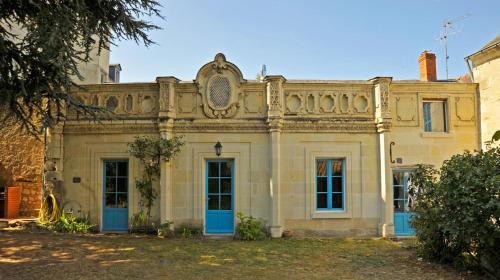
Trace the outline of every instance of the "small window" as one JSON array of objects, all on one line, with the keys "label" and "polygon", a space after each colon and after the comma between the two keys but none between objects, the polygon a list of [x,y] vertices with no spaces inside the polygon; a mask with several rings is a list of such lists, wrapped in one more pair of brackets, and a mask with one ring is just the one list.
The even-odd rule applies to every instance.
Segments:
[{"label": "small window", "polygon": [[344,210],[345,206],[345,181],[344,159],[318,159],[316,162],[316,208],[319,210]]},{"label": "small window", "polygon": [[442,100],[434,100],[430,101],[423,101],[424,123],[424,132],[448,132],[447,121],[447,110],[446,101]]}]

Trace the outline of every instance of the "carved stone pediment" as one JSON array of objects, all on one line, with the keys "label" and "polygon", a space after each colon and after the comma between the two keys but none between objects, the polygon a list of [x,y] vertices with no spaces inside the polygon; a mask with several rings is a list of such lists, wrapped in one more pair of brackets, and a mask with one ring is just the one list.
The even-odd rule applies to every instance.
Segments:
[{"label": "carved stone pediment", "polygon": [[201,106],[205,115],[210,118],[229,118],[233,117],[238,113],[240,106],[240,95],[242,95],[241,84],[245,81],[240,70],[233,64],[227,61],[224,54],[220,53],[215,56],[214,61],[208,63],[201,67],[197,74],[195,82],[198,88],[198,92],[202,98],[202,102]]}]

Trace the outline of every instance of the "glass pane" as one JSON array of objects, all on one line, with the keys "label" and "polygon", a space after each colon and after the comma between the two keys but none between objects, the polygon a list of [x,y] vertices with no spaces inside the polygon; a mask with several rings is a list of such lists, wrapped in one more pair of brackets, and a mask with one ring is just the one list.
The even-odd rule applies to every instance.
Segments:
[{"label": "glass pane", "polygon": [[219,210],[219,195],[208,195],[208,210]]},{"label": "glass pane", "polygon": [[220,198],[221,200],[220,205],[221,203],[220,209],[223,210],[230,210],[232,209],[231,204],[231,200],[232,196],[230,195],[221,195]]},{"label": "glass pane", "polygon": [[394,200],[394,212],[404,212],[404,205],[403,200]]},{"label": "glass pane", "polygon": [[217,162],[209,162],[208,165],[208,176],[211,177],[219,177],[219,169],[218,171],[219,163]]},{"label": "glass pane", "polygon": [[106,192],[116,192],[116,178],[106,178],[106,182],[105,188]]},{"label": "glass pane", "polygon": [[395,186],[394,189],[394,199],[404,199],[404,196],[403,187],[399,186]]},{"label": "glass pane", "polygon": [[317,192],[327,192],[327,177],[318,177],[317,180]]},{"label": "glass pane", "polygon": [[431,102],[430,109],[431,121],[432,131],[435,132],[444,132],[446,131],[445,126],[446,128],[445,121],[445,102]]},{"label": "glass pane", "polygon": [[343,208],[342,198],[342,194],[332,194],[332,208]]},{"label": "glass pane", "polygon": [[106,162],[105,164],[106,176],[116,176],[116,162]]},{"label": "glass pane", "polygon": [[403,185],[403,173],[401,172],[394,172],[393,175],[393,184],[394,186],[399,185]]},{"label": "glass pane", "polygon": [[342,176],[342,160],[332,160],[332,176]]},{"label": "glass pane", "polygon": [[318,209],[323,208],[327,208],[327,194],[317,194],[317,207]]},{"label": "glass pane", "polygon": [[317,176],[327,176],[327,160],[317,160]]},{"label": "glass pane", "polygon": [[231,192],[231,179],[229,178],[225,178],[227,179],[221,179],[221,188],[220,192],[222,193],[226,193],[230,194]]},{"label": "glass pane", "polygon": [[127,202],[127,193],[120,193],[118,194],[117,195],[117,208],[127,208],[128,203]]},{"label": "glass pane", "polygon": [[222,162],[220,163],[221,173],[220,177],[231,177],[231,163],[229,162]]},{"label": "glass pane", "polygon": [[128,166],[127,162],[119,162],[117,163],[118,167],[118,176],[127,176],[128,174]]},{"label": "glass pane", "polygon": [[208,181],[208,192],[211,193],[219,193],[219,179],[215,178],[209,178]]},{"label": "glass pane", "polygon": [[116,206],[116,194],[114,193],[106,193],[105,201],[106,203],[106,207],[109,208],[115,208]]},{"label": "glass pane", "polygon": [[125,192],[125,194],[128,190],[128,179],[126,178],[117,178],[117,192]]},{"label": "glass pane", "polygon": [[332,192],[342,192],[342,178],[340,177],[332,177]]}]

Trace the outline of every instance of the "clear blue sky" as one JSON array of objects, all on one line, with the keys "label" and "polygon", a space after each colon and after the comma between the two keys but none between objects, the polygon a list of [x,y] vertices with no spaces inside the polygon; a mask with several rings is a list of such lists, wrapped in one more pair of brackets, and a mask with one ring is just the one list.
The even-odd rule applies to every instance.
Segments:
[{"label": "clear blue sky", "polygon": [[116,42],[117,46],[112,47],[111,62],[122,64],[121,82],[152,81],[158,76],[174,76],[182,80],[192,80],[201,66],[214,58],[216,53],[221,52],[239,67],[246,79],[254,79],[262,64],[267,64],[268,74],[280,74],[289,79],[369,79],[375,76],[391,76],[397,79],[417,79],[419,75],[417,58],[420,52],[427,49],[435,52],[438,58],[438,78],[445,79],[443,45],[437,40],[444,20],[459,17],[466,14],[471,15],[455,25],[461,32],[449,37],[450,79],[467,72],[463,58],[472,53],[500,34],[500,0],[486,0],[367,1],[261,0],[244,1],[226,0],[162,0],[164,20],[153,20],[164,29],[150,33],[151,38],[159,44],[148,48],[128,41]]}]

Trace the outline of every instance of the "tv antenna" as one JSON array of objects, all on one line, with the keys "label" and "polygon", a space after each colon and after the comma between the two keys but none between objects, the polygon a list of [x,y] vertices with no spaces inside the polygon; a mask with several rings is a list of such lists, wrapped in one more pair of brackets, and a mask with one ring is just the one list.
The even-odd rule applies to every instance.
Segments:
[{"label": "tv antenna", "polygon": [[445,20],[443,23],[442,27],[443,27],[439,40],[444,43],[445,56],[446,74],[446,79],[449,79],[449,73],[448,62],[449,58],[448,51],[448,42],[449,36],[451,36],[459,33],[463,30],[461,29],[455,29],[454,26],[457,22],[461,21],[467,18],[472,15],[469,13],[453,19]]}]

